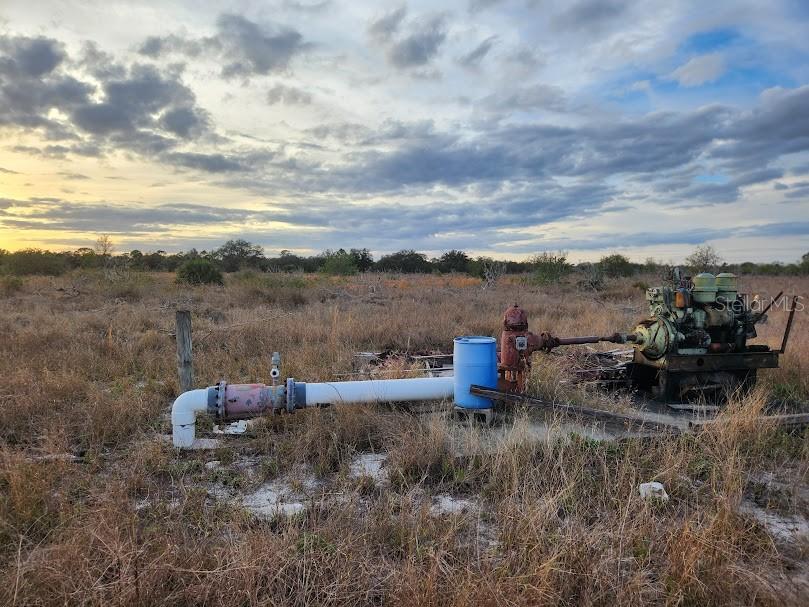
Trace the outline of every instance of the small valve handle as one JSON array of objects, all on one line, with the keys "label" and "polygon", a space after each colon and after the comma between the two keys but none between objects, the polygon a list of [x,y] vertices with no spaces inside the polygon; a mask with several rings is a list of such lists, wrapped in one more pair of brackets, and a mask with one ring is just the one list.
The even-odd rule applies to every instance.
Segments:
[{"label": "small valve handle", "polygon": [[277,385],[280,374],[280,367],[281,361],[279,352],[274,352],[271,359],[272,367],[270,372],[270,376],[272,380],[273,388]]}]

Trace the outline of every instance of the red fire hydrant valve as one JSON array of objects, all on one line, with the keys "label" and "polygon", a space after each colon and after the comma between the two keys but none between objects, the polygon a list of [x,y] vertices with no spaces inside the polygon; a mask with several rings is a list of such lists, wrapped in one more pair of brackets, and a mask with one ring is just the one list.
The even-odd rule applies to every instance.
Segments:
[{"label": "red fire hydrant valve", "polygon": [[537,335],[528,331],[528,313],[516,303],[506,309],[503,319],[503,330],[501,334],[498,371],[500,389],[520,392],[524,391],[526,382],[530,372],[531,362],[531,356],[535,351],[542,350],[549,351],[558,344],[557,340],[547,332]]}]

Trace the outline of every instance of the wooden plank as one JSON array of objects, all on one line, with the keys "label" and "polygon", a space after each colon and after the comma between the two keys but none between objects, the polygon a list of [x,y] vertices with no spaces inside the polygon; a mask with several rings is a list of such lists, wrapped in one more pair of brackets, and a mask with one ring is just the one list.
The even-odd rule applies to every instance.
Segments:
[{"label": "wooden plank", "polygon": [[176,310],[176,321],[177,366],[179,381],[179,388],[181,393],[191,390],[194,384],[193,369],[191,316],[190,311],[186,310]]}]

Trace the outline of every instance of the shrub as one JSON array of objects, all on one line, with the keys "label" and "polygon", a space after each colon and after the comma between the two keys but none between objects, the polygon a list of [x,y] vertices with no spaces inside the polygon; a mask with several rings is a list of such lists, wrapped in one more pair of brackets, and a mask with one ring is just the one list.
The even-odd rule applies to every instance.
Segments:
[{"label": "shrub", "polygon": [[548,284],[558,281],[565,276],[572,270],[572,266],[567,261],[567,253],[560,251],[557,253],[544,252],[533,257],[530,261],[532,269],[532,281],[537,284]]},{"label": "shrub", "polygon": [[635,270],[634,265],[626,256],[616,253],[601,258],[597,265],[601,272],[605,275],[611,277],[620,277],[629,276],[633,274]]},{"label": "shrub", "polygon": [[18,276],[39,274],[40,275],[61,275],[66,269],[65,259],[59,254],[37,249],[26,249],[9,254],[4,257],[3,263],[4,267],[8,273]]},{"label": "shrub", "polygon": [[434,264],[441,273],[447,273],[452,272],[465,273],[469,271],[470,267],[470,258],[465,252],[458,250],[452,250],[443,254],[439,259],[434,261]]},{"label": "shrub", "polygon": [[211,261],[201,258],[197,258],[186,262],[177,269],[177,281],[181,283],[194,284],[223,284],[223,278],[221,273]]},{"label": "shrub", "polygon": [[0,295],[7,296],[11,295],[21,290],[23,285],[23,281],[20,277],[14,276],[2,276],[0,279]]},{"label": "shrub", "polygon": [[595,291],[599,291],[604,288],[604,274],[602,269],[599,264],[597,264],[586,262],[578,265],[577,269],[582,278],[578,281],[579,288],[588,289]]},{"label": "shrub", "polygon": [[352,248],[349,252],[357,268],[361,272],[365,272],[370,270],[374,266],[374,261],[370,251],[366,248],[360,249]]},{"label": "shrub", "polygon": [[341,251],[328,255],[320,271],[328,275],[342,275],[340,276],[354,275],[358,273],[358,268],[354,258],[351,254],[341,250]]},{"label": "shrub", "polygon": [[244,267],[260,267],[265,258],[263,249],[260,245],[253,244],[243,239],[237,239],[233,240],[229,240],[223,245],[212,252],[213,258],[220,262],[223,268],[227,272],[234,272]]},{"label": "shrub", "polygon": [[412,249],[401,251],[381,257],[376,265],[376,269],[380,271],[387,272],[415,273],[429,273],[432,269],[430,262],[426,259],[426,255]]}]

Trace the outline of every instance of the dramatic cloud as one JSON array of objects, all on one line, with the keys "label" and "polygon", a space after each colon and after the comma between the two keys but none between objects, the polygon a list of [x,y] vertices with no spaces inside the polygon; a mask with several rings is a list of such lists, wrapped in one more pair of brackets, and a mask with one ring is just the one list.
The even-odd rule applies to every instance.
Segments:
[{"label": "dramatic cloud", "polygon": [[590,32],[598,32],[612,23],[624,14],[626,10],[626,2],[611,0],[579,0],[557,15],[554,22],[557,27],[574,30],[586,30]]},{"label": "dramatic cloud", "polygon": [[531,112],[539,110],[547,110],[559,112],[565,112],[568,108],[568,102],[564,93],[559,87],[542,84],[535,84],[504,93],[497,93],[485,97],[482,101],[482,105],[494,111],[511,112],[518,111]]},{"label": "dramatic cloud", "polygon": [[65,58],[61,45],[55,41],[43,37],[33,38],[18,37],[14,38],[4,37],[0,42],[0,49],[5,56],[0,62],[0,73],[9,76],[14,76],[30,78],[37,78],[52,72]]},{"label": "dramatic cloud", "polygon": [[312,102],[312,95],[304,90],[299,88],[278,84],[269,89],[267,93],[267,102],[271,105],[282,103],[286,105],[306,105]]},{"label": "dramatic cloud", "polygon": [[217,22],[218,30],[217,42],[221,44],[224,56],[230,61],[222,69],[223,77],[262,75],[287,69],[293,56],[304,48],[303,36],[295,30],[273,24],[263,27],[239,15],[227,14],[219,17]]},{"label": "dramatic cloud", "polygon": [[[763,7],[751,0],[717,1],[707,18],[699,1],[638,3],[586,0],[557,4],[532,0],[445,0],[384,6],[360,0],[350,6],[330,0],[283,0],[271,6],[233,4],[224,15],[206,6],[167,1],[156,11],[144,4],[129,12],[94,4],[97,36],[84,10],[62,12],[55,26],[18,0],[0,10],[7,27],[0,36],[0,129],[3,139],[2,183],[18,198],[0,205],[0,237],[13,239],[27,230],[48,233],[114,232],[129,242],[164,241],[173,247],[218,244],[226,235],[255,236],[270,250],[366,246],[378,253],[408,246],[430,251],[477,247],[489,254],[516,255],[551,248],[598,252],[633,246],[633,255],[682,256],[683,248],[709,240],[777,237],[785,258],[797,255],[809,210],[809,85],[800,66],[809,64],[805,19],[785,0]],[[195,236],[216,224],[216,242]]]},{"label": "dramatic cloud", "polygon": [[469,0],[469,9],[471,12],[475,12],[489,8],[501,3],[505,0]]},{"label": "dramatic cloud", "polygon": [[400,68],[406,68],[426,65],[435,56],[446,38],[446,25],[444,16],[432,16],[420,19],[411,24],[410,31],[406,36],[394,42],[388,51],[388,58],[391,64]]},{"label": "dramatic cloud", "polygon": [[698,86],[715,80],[721,76],[725,70],[725,61],[721,54],[717,53],[712,53],[690,59],[688,62],[674,70],[670,75],[671,79],[678,81],[681,85],[689,87]]},{"label": "dramatic cloud", "polygon": [[0,125],[12,125],[31,128],[44,128],[48,138],[55,139],[70,137],[61,125],[48,116],[53,107],[68,111],[86,102],[95,89],[92,84],[81,82],[58,69],[65,58],[61,45],[57,41],[44,38],[0,37],[0,50],[4,53],[0,58]]},{"label": "dramatic cloud", "polygon": [[386,48],[386,56],[389,63],[400,70],[425,66],[437,55],[447,36],[446,16],[441,14],[423,15],[404,23],[407,15],[407,6],[402,6],[370,22],[368,29],[369,35],[374,42]]},{"label": "dramatic cloud", "polygon": [[474,69],[478,68],[481,62],[490,51],[497,41],[497,36],[491,36],[484,40],[468,53],[464,55],[459,59],[459,63],[463,66],[470,69]]},{"label": "dramatic cloud", "polygon": [[236,14],[221,14],[216,21],[216,34],[210,37],[190,38],[174,34],[163,37],[151,36],[142,42],[138,50],[140,54],[153,58],[175,53],[193,58],[209,54],[222,63],[221,74],[224,78],[249,78],[287,70],[292,59],[307,48],[301,33],[291,28],[271,22],[258,23]]},{"label": "dramatic cloud", "polygon": [[195,169],[211,173],[221,173],[247,170],[245,166],[235,159],[226,157],[221,154],[206,154],[186,152],[175,152],[162,155],[164,160],[172,164],[188,168]]},{"label": "dramatic cloud", "polygon": [[118,131],[131,132],[141,127],[154,127],[154,115],[165,110],[167,115],[174,113],[175,118],[167,117],[168,122],[187,122],[187,118],[176,118],[176,112],[194,113],[189,107],[194,101],[193,93],[178,81],[165,76],[152,66],[135,65],[126,78],[107,81],[102,87],[104,98],[101,103],[89,103],[78,106],[72,112],[74,122],[81,128],[93,134],[105,135]]},{"label": "dramatic cloud", "polygon": [[[53,158],[66,158],[70,156],[101,156],[110,151],[123,150],[176,162],[180,166],[215,172],[240,169],[241,165],[218,155],[189,160],[183,153],[166,154],[186,141],[201,137],[210,127],[208,114],[196,105],[196,96],[175,71],[135,63],[129,67],[116,64],[94,45],[85,45],[79,65],[91,76],[67,73],[68,58],[59,42],[50,38],[0,38],[0,47],[5,53],[0,59],[0,126],[43,130],[46,139],[64,141],[41,146],[15,145],[12,150]],[[97,68],[100,63],[106,64],[105,70]]]},{"label": "dramatic cloud", "polygon": [[174,53],[182,54],[192,58],[199,56],[205,49],[215,45],[215,39],[190,40],[178,35],[172,34],[164,37],[154,36],[147,37],[139,46],[138,51],[141,54],[156,59],[163,55]]},{"label": "dramatic cloud", "polygon": [[[614,248],[616,243],[632,243],[637,246],[648,246],[677,244],[696,245],[716,238],[784,237],[809,235],[809,222],[766,222],[755,226],[690,228],[685,230],[626,231],[600,231],[581,238],[560,238],[543,235],[531,235],[518,231],[539,221],[551,221],[560,217],[583,217],[599,206],[610,193],[604,190],[580,188],[567,192],[552,186],[540,197],[519,199],[507,204],[445,203],[438,217],[429,206],[344,204],[339,215],[328,205],[309,200],[304,212],[298,207],[278,207],[266,210],[214,207],[200,204],[170,203],[149,207],[137,203],[117,204],[103,202],[83,203],[60,199],[0,200],[3,222],[17,229],[39,229],[45,226],[55,231],[103,233],[137,236],[147,235],[171,226],[180,232],[183,228],[213,226],[225,233],[235,232],[255,241],[263,239],[260,233],[245,232],[243,226],[260,226],[271,221],[284,227],[267,228],[266,234],[272,234],[275,245],[284,248],[295,246],[295,231],[304,229],[314,244],[324,248],[328,246],[330,236],[353,237],[352,244],[377,248],[388,242],[399,248],[421,247],[456,248],[472,237],[486,237],[505,254],[518,254],[569,247],[581,250],[598,250]],[[221,239],[211,239],[211,244],[221,244]]]},{"label": "dramatic cloud", "polygon": [[402,22],[407,14],[407,9],[404,5],[372,21],[368,27],[368,32],[373,38],[383,42],[389,40],[393,35],[397,33]]}]

